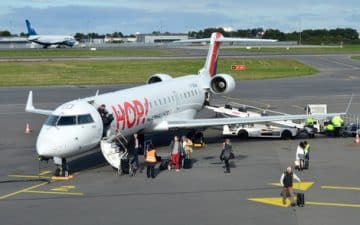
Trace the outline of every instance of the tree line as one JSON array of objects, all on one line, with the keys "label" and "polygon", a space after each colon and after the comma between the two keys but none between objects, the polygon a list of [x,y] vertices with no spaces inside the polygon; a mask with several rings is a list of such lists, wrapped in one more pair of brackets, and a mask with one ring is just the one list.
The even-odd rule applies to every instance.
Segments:
[{"label": "tree line", "polygon": [[343,43],[347,44],[356,43],[360,44],[359,35],[356,29],[348,28],[324,29],[307,29],[300,32],[295,31],[287,33],[281,31],[277,29],[270,29],[264,30],[263,28],[243,29],[228,32],[221,28],[208,28],[198,31],[193,31],[189,32],[189,37],[194,38],[206,38],[210,37],[211,33],[216,32],[220,32],[226,37],[238,37],[255,38],[276,39],[280,41],[295,41],[302,44],[339,44]]}]

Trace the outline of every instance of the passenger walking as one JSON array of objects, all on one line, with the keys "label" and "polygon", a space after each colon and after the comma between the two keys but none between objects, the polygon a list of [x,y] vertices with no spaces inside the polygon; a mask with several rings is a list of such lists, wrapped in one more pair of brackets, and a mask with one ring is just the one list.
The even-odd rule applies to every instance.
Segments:
[{"label": "passenger walking", "polygon": [[182,153],[183,149],[182,150],[182,145],[180,142],[179,136],[175,136],[173,141],[171,142],[170,149],[171,150],[170,155],[171,155],[171,159],[168,166],[168,170],[172,170],[171,169],[174,164],[176,168],[176,172],[179,172],[180,170],[180,157]]},{"label": "passenger walking", "polygon": [[230,173],[230,159],[232,159],[234,158],[234,154],[232,150],[232,146],[230,140],[231,139],[225,139],[225,142],[223,143],[222,150],[220,156],[220,160],[225,162],[225,169],[224,173]]},{"label": "passenger walking", "polygon": [[184,136],[183,137],[183,150],[184,148],[186,158],[190,158],[193,151],[193,145],[192,141],[188,138]]},{"label": "passenger walking", "polygon": [[281,192],[282,198],[282,202],[285,206],[286,202],[286,199],[289,195],[291,202],[291,206],[295,206],[295,201],[293,187],[293,179],[295,179],[299,182],[301,182],[300,178],[294,173],[293,172],[291,166],[287,167],[286,171],[283,172],[280,179],[280,183],[283,188],[282,189],[282,194]]},{"label": "passenger walking", "polygon": [[303,142],[300,142],[298,146],[297,145],[296,156],[296,161],[297,161],[299,166],[299,170],[303,170],[304,166],[305,154],[304,149],[305,147]]},{"label": "passenger walking", "polygon": [[133,165],[135,164],[137,170],[139,167],[139,154],[141,151],[142,146],[139,139],[138,133],[134,133],[129,143],[130,156],[131,154],[132,156],[131,165]]},{"label": "passenger walking", "polygon": [[153,144],[150,144],[148,149],[146,150],[145,155],[145,160],[147,164],[147,178],[155,178],[155,166],[157,162],[157,157],[155,148]]}]

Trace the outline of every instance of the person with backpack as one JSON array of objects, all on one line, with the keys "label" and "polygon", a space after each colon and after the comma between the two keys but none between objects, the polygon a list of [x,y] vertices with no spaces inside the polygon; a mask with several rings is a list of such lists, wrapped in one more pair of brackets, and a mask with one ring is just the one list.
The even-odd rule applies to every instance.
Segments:
[{"label": "person with backpack", "polygon": [[294,173],[293,172],[291,167],[289,166],[282,174],[280,179],[280,183],[282,187],[282,191],[281,193],[282,197],[282,201],[283,205],[286,205],[286,199],[289,195],[291,202],[291,206],[295,206],[295,202],[293,186],[293,179],[295,179],[299,182],[301,182],[300,178]]},{"label": "person with backpack", "polygon": [[235,158],[232,150],[232,146],[230,140],[231,139],[225,139],[220,156],[220,160],[225,162],[225,169],[224,173],[230,173],[230,159],[231,159]]}]

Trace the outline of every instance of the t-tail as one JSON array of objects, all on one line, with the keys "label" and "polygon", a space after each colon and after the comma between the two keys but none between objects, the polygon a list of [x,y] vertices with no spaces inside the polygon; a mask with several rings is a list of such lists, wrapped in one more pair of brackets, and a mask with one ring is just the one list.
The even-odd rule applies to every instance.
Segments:
[{"label": "t-tail", "polygon": [[226,42],[230,43],[239,42],[257,43],[260,42],[275,42],[278,40],[270,39],[266,39],[244,38],[232,38],[224,37],[221,33],[217,32],[213,32],[210,38],[195,39],[191,39],[178,41],[175,42],[182,43],[195,43],[210,42],[209,48],[204,66],[199,72],[199,75],[208,77],[212,78],[213,77],[217,74],[217,67],[218,57],[219,47],[221,43]]},{"label": "t-tail", "polygon": [[37,34],[34,28],[32,28],[29,20],[25,20],[27,28],[28,34],[29,36],[33,35],[37,35]]}]

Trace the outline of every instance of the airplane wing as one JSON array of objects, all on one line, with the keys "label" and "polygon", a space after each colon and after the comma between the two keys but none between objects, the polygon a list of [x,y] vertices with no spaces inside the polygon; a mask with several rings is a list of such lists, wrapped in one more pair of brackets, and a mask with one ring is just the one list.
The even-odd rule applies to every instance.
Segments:
[{"label": "airplane wing", "polygon": [[[217,39],[218,42],[276,42],[279,40],[273,39],[265,39],[247,38],[236,38],[222,37]],[[202,38],[200,39],[191,39],[175,41],[172,43],[195,43],[210,42],[211,38]]]},{"label": "airplane wing", "polygon": [[261,123],[268,122],[276,121],[293,120],[304,120],[310,117],[317,119],[322,119],[335,116],[341,115],[345,115],[347,113],[332,113],[328,114],[306,115],[305,114],[295,115],[288,115],[272,116],[254,117],[242,118],[238,117],[222,118],[197,119],[188,120],[164,121],[158,125],[157,129],[169,129],[190,128],[203,128],[207,127],[237,124]]},{"label": "airplane wing", "polygon": [[30,91],[28,97],[26,105],[25,111],[28,112],[36,114],[47,115],[51,115],[52,111],[50,110],[40,109],[36,109],[33,105],[33,96],[32,91]]}]

